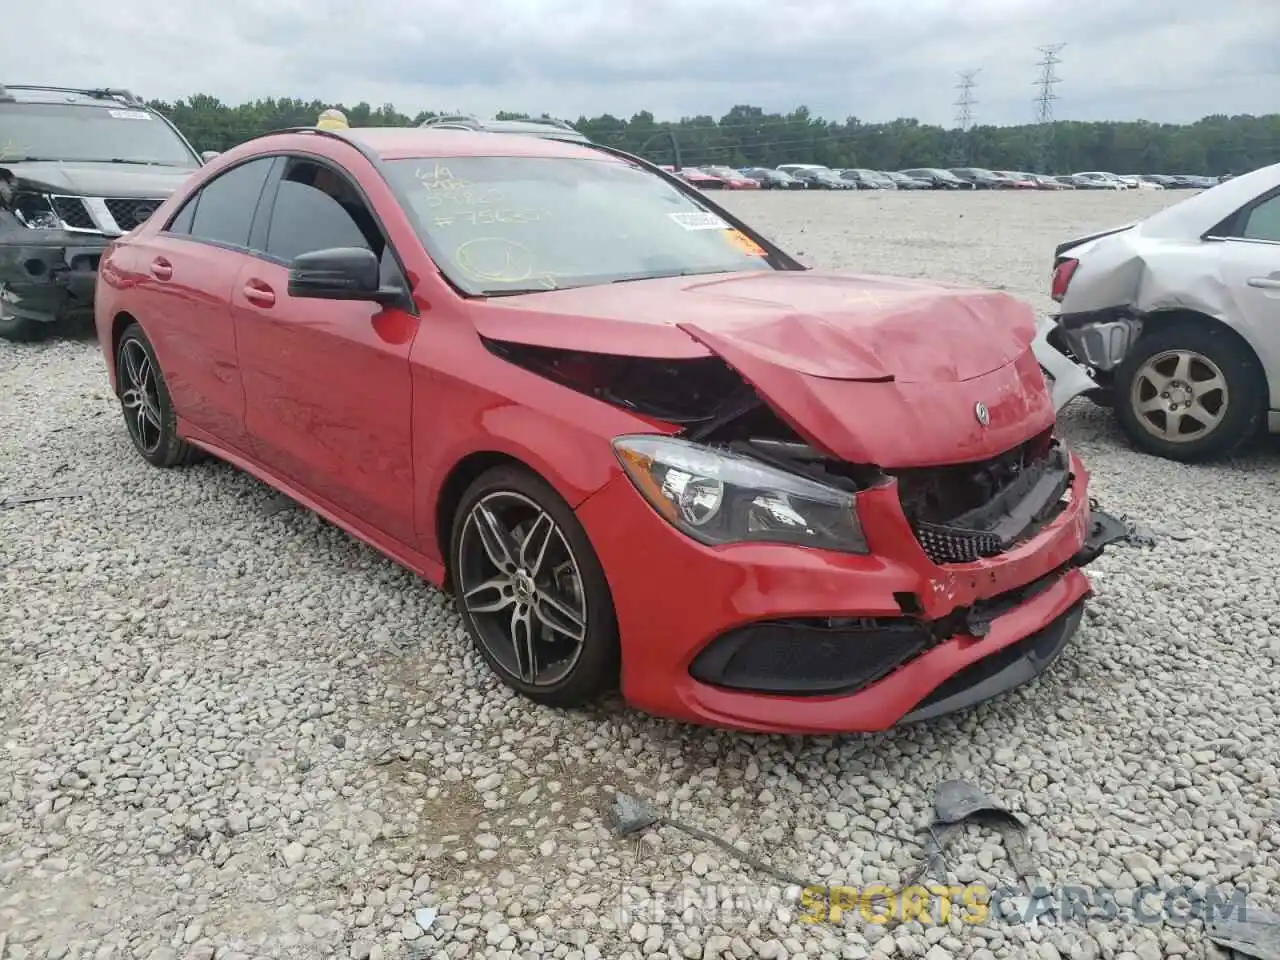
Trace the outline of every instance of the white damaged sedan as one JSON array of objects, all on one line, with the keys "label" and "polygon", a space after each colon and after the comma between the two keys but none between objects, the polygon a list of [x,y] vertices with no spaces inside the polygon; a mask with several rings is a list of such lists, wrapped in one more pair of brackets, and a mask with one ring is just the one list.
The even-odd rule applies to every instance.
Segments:
[{"label": "white damaged sedan", "polygon": [[1219,184],[1136,223],[1061,243],[1056,250],[1051,293],[1061,312],[1045,319],[1035,346],[1042,366],[1053,380],[1054,398],[1059,407],[1080,393],[1113,408],[1124,431],[1138,450],[1187,463],[1230,455],[1265,430],[1280,434],[1280,164],[1274,164]]}]

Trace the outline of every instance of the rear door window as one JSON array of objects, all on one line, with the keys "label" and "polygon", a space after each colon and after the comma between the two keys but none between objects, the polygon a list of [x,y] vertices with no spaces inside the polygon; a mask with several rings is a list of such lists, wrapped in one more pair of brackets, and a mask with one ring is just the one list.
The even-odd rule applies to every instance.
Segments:
[{"label": "rear door window", "polygon": [[274,158],[264,157],[244,163],[219,175],[202,188],[189,231],[193,238],[240,248],[248,248],[250,231],[264,186]]}]

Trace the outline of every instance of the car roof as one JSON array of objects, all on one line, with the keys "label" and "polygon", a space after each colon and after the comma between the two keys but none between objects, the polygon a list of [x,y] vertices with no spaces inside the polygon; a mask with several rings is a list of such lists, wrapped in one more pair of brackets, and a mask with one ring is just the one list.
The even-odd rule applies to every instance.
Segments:
[{"label": "car roof", "polygon": [[122,107],[138,110],[150,110],[143,101],[128,90],[120,89],[88,89],[22,84],[0,84],[0,103],[10,102],[37,104],[75,105],[118,109]]},{"label": "car roof", "polygon": [[543,136],[429,127],[364,127],[329,132],[334,135],[354,142],[385,160],[439,157],[495,156],[587,159],[621,162],[591,146]]}]

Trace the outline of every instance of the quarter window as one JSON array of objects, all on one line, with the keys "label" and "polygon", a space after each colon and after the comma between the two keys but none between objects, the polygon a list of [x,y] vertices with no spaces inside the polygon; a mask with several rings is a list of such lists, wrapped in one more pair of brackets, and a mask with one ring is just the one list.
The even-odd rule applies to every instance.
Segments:
[{"label": "quarter window", "polygon": [[[201,190],[189,232],[194,238],[239,247],[247,247],[251,228],[263,187],[273,162],[273,158],[265,157],[245,163],[219,175]],[[180,215],[174,227],[184,218]]]},{"label": "quarter window", "polygon": [[190,234],[199,198],[198,194],[189,198],[167,229],[167,233],[182,235]]},{"label": "quarter window", "polygon": [[1280,195],[1276,195],[1254,207],[1246,217],[1241,233],[1243,239],[1280,242]]}]

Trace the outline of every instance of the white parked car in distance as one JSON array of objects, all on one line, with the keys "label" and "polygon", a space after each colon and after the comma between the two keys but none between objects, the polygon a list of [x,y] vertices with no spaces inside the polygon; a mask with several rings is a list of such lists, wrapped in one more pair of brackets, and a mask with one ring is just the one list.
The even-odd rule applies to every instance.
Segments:
[{"label": "white parked car in distance", "polygon": [[1114,409],[1121,427],[1137,449],[1188,463],[1232,454],[1265,429],[1280,434],[1280,163],[1220,183],[1135,223],[1063,242],[1056,250],[1051,294],[1061,311],[1044,322],[1035,350],[1053,379],[1056,404],[1083,393]]},{"label": "white parked car in distance", "polygon": [[1084,179],[1095,183],[1103,187],[1116,190],[1125,190],[1130,189],[1129,184],[1122,178],[1112,173],[1093,171],[1091,172],[1082,172],[1073,174],[1074,177]]}]

